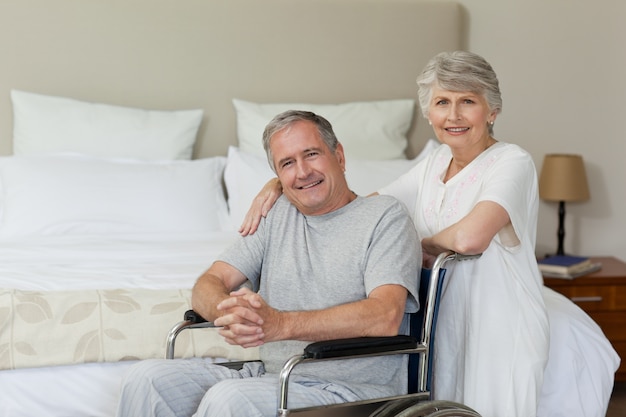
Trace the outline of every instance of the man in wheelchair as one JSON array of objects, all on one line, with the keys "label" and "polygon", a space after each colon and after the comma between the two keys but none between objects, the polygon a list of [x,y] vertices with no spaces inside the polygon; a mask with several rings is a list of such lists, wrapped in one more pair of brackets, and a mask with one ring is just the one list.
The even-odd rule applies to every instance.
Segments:
[{"label": "man in wheelchair", "polygon": [[[246,347],[259,346],[262,362],[248,363],[240,370],[233,370],[199,358],[184,360],[146,360],[135,365],[124,380],[118,412],[119,416],[194,416],[244,417],[276,415],[278,374],[285,361],[302,351],[309,342],[351,337],[408,334],[407,313],[417,311],[418,280],[421,263],[420,243],[408,214],[399,202],[387,196],[364,198],[354,194],[346,184],[344,151],[327,120],[310,112],[288,111],[278,115],[268,124],[263,135],[263,143],[270,163],[283,186],[283,194],[254,234],[241,238],[230,248],[199,278],[193,290],[192,304],[195,311],[221,328],[219,333],[230,343]],[[348,402],[407,393],[407,355],[384,356],[306,363],[294,369],[290,381],[290,405],[298,408]],[[251,282],[255,292],[241,286],[247,281]]]}]

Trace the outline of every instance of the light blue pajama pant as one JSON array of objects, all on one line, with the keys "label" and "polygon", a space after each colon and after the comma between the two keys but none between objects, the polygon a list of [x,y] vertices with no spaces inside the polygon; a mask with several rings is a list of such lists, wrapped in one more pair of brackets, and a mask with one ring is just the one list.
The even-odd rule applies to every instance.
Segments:
[{"label": "light blue pajama pant", "polygon": [[[142,361],[131,367],[123,382],[117,417],[140,417],[144,416],[173,417],[276,417],[278,398],[278,376],[274,374],[266,374],[263,365],[259,362],[245,364],[242,370],[232,370],[199,358],[183,360],[148,360]],[[360,400],[351,390],[344,386],[323,381],[318,381],[294,375],[290,378],[288,402],[289,408],[296,408],[354,401]]]}]

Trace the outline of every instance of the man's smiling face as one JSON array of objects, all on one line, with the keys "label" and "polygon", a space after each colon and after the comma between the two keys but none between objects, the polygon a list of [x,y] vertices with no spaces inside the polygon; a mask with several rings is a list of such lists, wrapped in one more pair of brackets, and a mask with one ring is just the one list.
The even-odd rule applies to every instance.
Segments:
[{"label": "man's smiling face", "polygon": [[334,153],[330,150],[321,137],[315,124],[308,121],[298,121],[272,135],[270,143],[275,169],[282,185],[285,196],[305,215],[322,215],[337,209],[348,203],[351,199],[352,194],[348,188],[344,175],[345,167],[345,161],[342,147],[340,143]]}]

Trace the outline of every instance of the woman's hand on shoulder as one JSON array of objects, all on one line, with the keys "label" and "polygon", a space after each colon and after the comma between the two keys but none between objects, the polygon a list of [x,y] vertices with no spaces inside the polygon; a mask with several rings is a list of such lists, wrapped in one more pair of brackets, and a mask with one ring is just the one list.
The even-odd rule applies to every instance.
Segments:
[{"label": "woman's hand on shoulder", "polygon": [[258,228],[261,218],[266,216],[282,193],[282,185],[277,177],[269,180],[259,193],[254,199],[251,206],[246,215],[238,231],[243,236],[254,234]]}]

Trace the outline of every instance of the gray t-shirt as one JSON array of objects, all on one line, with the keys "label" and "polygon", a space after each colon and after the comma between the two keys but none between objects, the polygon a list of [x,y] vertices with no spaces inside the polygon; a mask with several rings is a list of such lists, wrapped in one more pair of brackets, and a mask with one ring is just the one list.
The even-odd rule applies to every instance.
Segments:
[{"label": "gray t-shirt", "polygon": [[[421,247],[415,228],[406,210],[396,199],[387,196],[359,197],[347,205],[330,213],[318,216],[304,216],[283,195],[259,226],[257,233],[239,240],[221,256],[221,260],[237,268],[252,282],[253,286],[271,307],[285,311],[315,310],[365,299],[372,290],[384,284],[398,284],[408,289],[409,295],[405,309],[406,313],[417,311],[417,298],[419,269],[421,265]],[[406,389],[406,356],[391,355],[369,358],[305,363],[295,368],[293,375],[311,375],[318,379],[344,383],[360,395],[371,396],[373,387],[378,394],[382,391],[391,395],[404,393]],[[285,361],[293,355],[301,354],[308,341],[281,341],[263,344],[259,352],[268,373],[278,373]],[[407,315],[398,334],[408,334]]]}]

